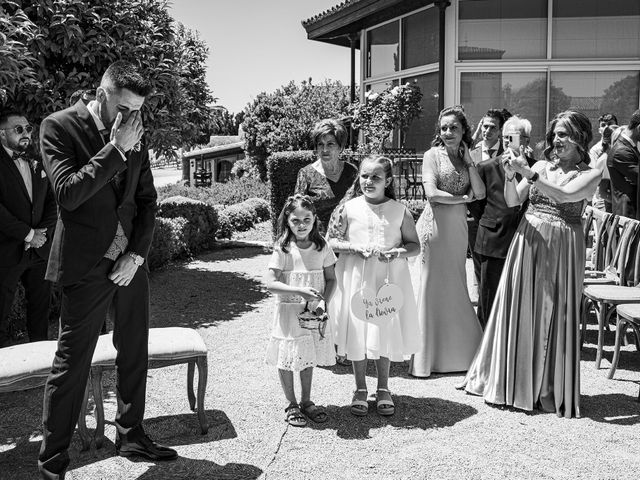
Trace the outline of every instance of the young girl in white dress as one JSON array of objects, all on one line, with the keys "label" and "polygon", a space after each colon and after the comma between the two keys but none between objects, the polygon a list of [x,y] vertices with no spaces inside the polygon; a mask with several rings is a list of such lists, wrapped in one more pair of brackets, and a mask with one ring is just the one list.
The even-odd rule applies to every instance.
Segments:
[{"label": "young girl in white dress", "polygon": [[[351,414],[362,417],[368,413],[366,374],[367,359],[374,359],[377,372],[377,412],[381,415],[394,415],[395,407],[388,385],[390,361],[400,361],[419,350],[419,332],[416,303],[406,258],[419,254],[419,242],[412,215],[403,204],[395,200],[391,161],[384,156],[365,157],[360,166],[359,175],[345,199],[351,198],[337,207],[329,226],[328,237],[330,246],[340,254],[336,267],[338,289],[330,310],[337,322],[336,343],[339,355],[346,355],[352,362],[356,386],[351,405]],[[403,302],[398,312],[386,317],[370,316],[357,306],[362,304],[362,292],[367,291],[376,294],[385,283],[396,284],[402,291]]]},{"label": "young girl in white dress", "polygon": [[[268,290],[276,295],[276,308],[272,331],[266,355],[266,363],[277,367],[283,391],[289,404],[285,409],[287,422],[293,426],[305,426],[308,418],[315,422],[324,423],[328,418],[324,408],[316,405],[310,399],[313,367],[317,365],[328,366],[336,364],[333,335],[328,321],[324,332],[318,329],[311,330],[300,327],[298,317],[306,308],[313,312],[320,308],[326,311],[325,299],[330,298],[336,283],[334,267],[336,256],[318,231],[318,221],[314,207],[309,197],[299,194],[288,198],[278,220],[279,233],[269,265],[266,280]],[[298,403],[294,389],[293,372],[299,372],[301,388],[300,403]]]}]

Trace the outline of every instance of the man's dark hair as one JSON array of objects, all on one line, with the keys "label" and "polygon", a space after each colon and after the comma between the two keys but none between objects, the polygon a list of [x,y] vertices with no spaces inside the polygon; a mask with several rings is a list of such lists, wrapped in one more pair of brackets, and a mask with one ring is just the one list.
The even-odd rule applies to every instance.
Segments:
[{"label": "man's dark hair", "polygon": [[499,125],[498,125],[501,130],[503,126],[505,121],[506,120],[504,115],[503,110],[495,109],[489,109],[482,118],[489,117],[493,118],[497,120],[498,120]]},{"label": "man's dark hair", "polygon": [[0,110],[0,125],[4,124],[8,119],[10,117],[19,116],[26,117],[23,112],[20,111],[16,109],[3,109],[5,110]]},{"label": "man's dark hair", "polygon": [[640,125],[640,109],[637,109],[631,116],[628,125],[628,129],[632,130],[636,128]]},{"label": "man's dark hair", "polygon": [[615,115],[610,113],[603,113],[598,119],[598,123],[603,122],[612,123],[612,122],[617,125],[618,125],[618,121]]},{"label": "man's dark hair", "polygon": [[137,67],[128,61],[121,60],[113,63],[107,68],[103,75],[101,83],[103,87],[107,87],[111,86],[117,89],[125,89],[129,90],[137,95],[145,97],[151,92],[152,87],[149,81],[141,75]]}]

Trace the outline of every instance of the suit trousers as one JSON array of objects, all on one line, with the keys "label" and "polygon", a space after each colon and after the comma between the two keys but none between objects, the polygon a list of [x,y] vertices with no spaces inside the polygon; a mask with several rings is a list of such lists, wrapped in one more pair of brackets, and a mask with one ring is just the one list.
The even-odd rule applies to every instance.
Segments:
[{"label": "suit trousers", "polygon": [[483,330],[485,329],[497,291],[502,272],[506,259],[481,255],[476,253],[475,255],[479,258],[480,264],[480,274],[479,293],[477,315]]},{"label": "suit trousers", "polygon": [[26,323],[29,342],[47,340],[50,302],[51,283],[45,279],[46,263],[36,252],[30,249],[25,253],[23,258],[19,264],[9,267],[0,267],[0,347],[10,341],[11,337],[8,324],[8,319],[14,299],[18,283],[22,282],[25,291],[26,307]]},{"label": "suit trousers", "polygon": [[69,463],[68,449],[79,414],[94,350],[108,311],[112,312],[114,325],[113,342],[117,351],[116,364],[116,385],[118,404],[116,426],[122,434],[141,425],[144,416],[148,357],[149,286],[147,272],[140,267],[127,287],[119,287],[107,278],[115,262],[104,258],[78,283],[62,287],[61,329],[58,345],[51,372],[45,385],[43,415],[43,437],[38,464],[42,478],[61,480]]}]

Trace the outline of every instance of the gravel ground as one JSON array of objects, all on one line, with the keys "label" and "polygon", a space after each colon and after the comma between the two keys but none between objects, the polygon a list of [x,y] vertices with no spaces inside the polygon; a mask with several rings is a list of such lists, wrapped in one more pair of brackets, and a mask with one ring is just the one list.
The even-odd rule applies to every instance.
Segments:
[{"label": "gravel ground", "polygon": [[[589,330],[581,367],[583,418],[569,420],[538,412],[528,413],[486,405],[481,398],[467,395],[453,388],[463,375],[435,375],[428,379],[415,379],[406,375],[406,363],[392,363],[391,387],[396,403],[396,415],[387,419],[377,415],[372,399],[368,417],[354,418],[348,409],[353,385],[349,367],[316,368],[312,399],[328,408],[329,422],[297,429],[284,423],[285,401],[274,369],[262,364],[273,312],[273,301],[264,288],[263,277],[269,256],[267,247],[228,247],[205,254],[192,261],[169,266],[151,275],[152,327],[183,326],[198,329],[209,348],[209,377],[205,407],[210,426],[208,434],[199,435],[196,415],[189,410],[186,393],[186,366],[182,365],[149,371],[145,428],[152,437],[179,450],[179,460],[162,464],[114,457],[114,428],[112,422],[116,407],[113,375],[105,378],[106,443],[103,449],[80,452],[77,434],[70,449],[71,466],[67,479],[478,479],[636,479],[640,471],[640,405],[637,401],[640,357],[633,347],[625,347],[615,380],[606,379],[614,334],[607,335],[607,354],[601,370],[594,370],[595,329]],[[0,396],[0,479],[36,479],[35,464],[41,436],[40,424],[42,388]],[[371,392],[375,386],[374,370],[370,367],[368,380]],[[264,231],[247,233],[241,241],[253,235],[264,239]],[[89,418],[89,429],[95,425]]]}]

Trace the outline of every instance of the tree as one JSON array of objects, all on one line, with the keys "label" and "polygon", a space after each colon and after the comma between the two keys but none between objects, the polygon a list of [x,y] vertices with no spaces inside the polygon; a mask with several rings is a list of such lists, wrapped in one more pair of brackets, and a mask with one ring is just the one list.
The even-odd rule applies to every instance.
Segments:
[{"label": "tree", "polygon": [[603,92],[602,102],[600,112],[603,113],[607,112],[615,114],[621,124],[626,123],[638,106],[638,98],[640,82],[638,73],[635,73],[615,82]]},{"label": "tree", "polygon": [[262,179],[266,179],[266,159],[272,152],[292,150],[306,150],[314,148],[308,133],[315,123],[324,118],[341,118],[348,115],[349,97],[349,87],[338,81],[327,80],[315,86],[310,78],[299,85],[292,81],[271,93],[262,92],[245,110],[245,118],[241,125],[245,135],[245,152],[250,161],[258,170]]},{"label": "tree", "polygon": [[419,116],[422,110],[421,101],[423,96],[417,83],[408,83],[388,88],[379,93],[368,91],[363,105],[357,102],[351,107],[354,128],[360,129],[368,142],[359,146],[360,151],[366,153],[375,152],[380,153],[384,149],[385,143],[397,127],[403,136],[413,120]]},{"label": "tree", "polygon": [[8,39],[3,44],[2,77],[9,77],[5,82],[7,102],[18,106],[36,123],[47,115],[68,105],[69,96],[78,89],[94,89],[107,66],[115,60],[124,59],[137,63],[152,82],[155,91],[147,98],[143,112],[149,146],[161,153],[172,155],[174,147],[195,144],[208,115],[206,106],[213,100],[204,80],[204,70],[202,66],[207,56],[206,48],[194,33],[174,23],[167,10],[167,2],[162,0],[94,0],[90,2],[78,0],[53,1],[49,0],[0,0],[0,12],[4,21],[0,24],[1,32]]}]

